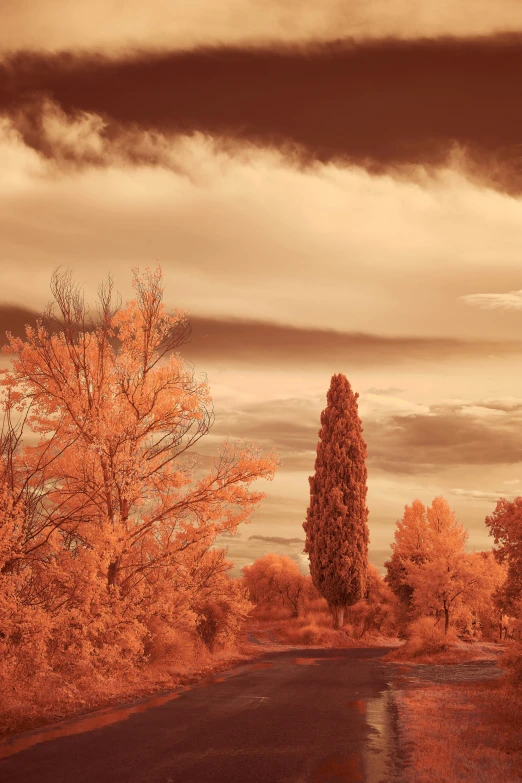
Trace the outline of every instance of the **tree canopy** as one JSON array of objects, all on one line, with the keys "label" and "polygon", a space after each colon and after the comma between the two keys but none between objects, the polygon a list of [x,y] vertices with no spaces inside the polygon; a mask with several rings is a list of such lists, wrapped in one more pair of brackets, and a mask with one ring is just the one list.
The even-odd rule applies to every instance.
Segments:
[{"label": "tree canopy", "polygon": [[304,527],[306,535],[305,551],[309,554],[311,575],[315,587],[326,599],[333,615],[335,628],[343,625],[344,607],[356,603],[366,592],[369,532],[367,523],[368,511],[366,504],[367,485],[366,444],[362,436],[362,424],[358,414],[357,394],[353,392],[349,382],[343,374],[337,374],[332,377],[327,396],[327,404],[321,415],[321,426],[315,462],[315,475],[309,478],[310,490],[310,502]]}]

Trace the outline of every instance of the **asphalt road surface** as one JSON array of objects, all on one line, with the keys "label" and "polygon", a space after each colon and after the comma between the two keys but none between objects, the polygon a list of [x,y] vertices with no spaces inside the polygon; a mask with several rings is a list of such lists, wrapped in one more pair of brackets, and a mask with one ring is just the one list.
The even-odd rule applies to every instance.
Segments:
[{"label": "asphalt road surface", "polygon": [[0,744],[0,782],[5,783],[306,783],[389,783],[399,779],[394,722],[387,679],[389,668],[378,661],[387,649],[359,649],[335,650],[290,650],[274,653],[208,680],[177,695],[163,695],[123,708],[112,708],[40,731],[27,733]]}]

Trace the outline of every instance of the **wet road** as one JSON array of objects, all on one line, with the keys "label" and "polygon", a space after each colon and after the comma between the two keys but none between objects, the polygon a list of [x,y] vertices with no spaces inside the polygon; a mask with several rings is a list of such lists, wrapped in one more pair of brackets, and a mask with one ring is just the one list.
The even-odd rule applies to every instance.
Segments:
[{"label": "wet road", "polygon": [[0,781],[4,783],[212,783],[351,783],[358,780],[368,783],[389,783],[396,779],[395,758],[396,740],[387,679],[391,669],[378,661],[387,649],[360,649],[336,650],[291,650],[270,654],[252,664],[246,664],[175,695],[155,697],[132,707],[109,709],[46,731],[27,733],[0,745]]}]

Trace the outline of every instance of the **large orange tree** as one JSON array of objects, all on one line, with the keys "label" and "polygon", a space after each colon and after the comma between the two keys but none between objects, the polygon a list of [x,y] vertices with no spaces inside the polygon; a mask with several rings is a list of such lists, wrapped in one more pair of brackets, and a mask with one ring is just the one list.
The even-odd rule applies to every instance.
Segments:
[{"label": "large orange tree", "polygon": [[[208,386],[180,356],[179,349],[189,336],[189,324],[183,313],[168,314],[164,308],[161,270],[134,273],[135,298],[123,305],[113,295],[111,281],[100,287],[97,311],[91,313],[69,273],[55,273],[52,280],[53,304],[35,327],[27,327],[25,338],[10,337],[7,349],[13,366],[3,374],[4,400],[9,422],[3,450],[2,468],[8,489],[4,513],[12,519],[2,542],[0,567],[4,578],[25,586],[18,599],[52,614],[70,612],[61,627],[66,635],[76,628],[80,637],[87,627],[91,647],[126,637],[129,648],[138,649],[154,616],[171,625],[206,611],[214,584],[222,602],[230,602],[233,591],[223,584],[223,565],[216,564],[210,551],[217,536],[247,520],[263,496],[251,486],[258,478],[273,478],[277,460],[253,445],[225,444],[209,468],[203,469],[191,448],[209,431],[214,417]],[[22,447],[16,427],[23,420],[37,442]]]}]

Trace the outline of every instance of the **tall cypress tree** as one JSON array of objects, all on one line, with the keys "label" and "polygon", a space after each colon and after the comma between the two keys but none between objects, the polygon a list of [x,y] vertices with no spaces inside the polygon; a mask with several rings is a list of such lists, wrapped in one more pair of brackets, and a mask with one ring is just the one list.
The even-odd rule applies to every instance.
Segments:
[{"label": "tall cypress tree", "polygon": [[326,599],[333,616],[334,628],[342,628],[345,607],[353,604],[366,594],[369,532],[367,524],[368,512],[366,504],[367,487],[366,444],[362,436],[362,424],[358,414],[358,392],[354,394],[347,378],[342,374],[334,374],[327,396],[327,406],[322,412],[314,476],[309,477],[310,489],[310,502],[304,527],[306,535],[305,551],[309,554],[312,581],[316,588]]}]

